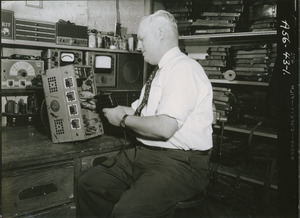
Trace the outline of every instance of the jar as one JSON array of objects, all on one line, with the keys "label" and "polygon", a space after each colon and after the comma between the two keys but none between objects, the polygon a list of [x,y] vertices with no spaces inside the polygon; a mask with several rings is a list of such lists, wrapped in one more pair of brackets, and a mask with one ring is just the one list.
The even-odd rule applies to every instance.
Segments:
[{"label": "jar", "polygon": [[121,49],[122,38],[119,36],[118,36],[115,44],[117,48],[117,49]]},{"label": "jar", "polygon": [[36,113],[38,109],[37,99],[35,95],[29,95],[27,99],[27,113]]},{"label": "jar", "polygon": [[89,40],[89,47],[92,48],[96,48],[96,36],[95,32],[93,32],[92,30],[88,32]]},{"label": "jar", "polygon": [[101,32],[98,32],[97,35],[97,48],[102,48],[102,36]]},{"label": "jar", "polygon": [[128,38],[128,47],[129,51],[134,51],[134,39],[132,36]]},{"label": "jar", "polygon": [[5,105],[5,112],[9,114],[13,114],[14,112],[14,108],[15,102],[12,100],[8,100],[6,104]]},{"label": "jar", "polygon": [[18,102],[19,108],[19,112],[22,114],[26,114],[27,111],[26,110],[27,105],[25,103],[23,99],[20,99]]},{"label": "jar", "polygon": [[108,36],[104,36],[103,39],[103,46],[104,48],[108,48],[109,50],[110,44],[111,42],[109,37]]},{"label": "jar", "polygon": [[123,50],[127,50],[127,42],[125,38],[123,38],[120,43],[120,49]]},{"label": "jar", "polygon": [[18,103],[14,101],[14,114],[18,114],[19,112],[19,107]]}]

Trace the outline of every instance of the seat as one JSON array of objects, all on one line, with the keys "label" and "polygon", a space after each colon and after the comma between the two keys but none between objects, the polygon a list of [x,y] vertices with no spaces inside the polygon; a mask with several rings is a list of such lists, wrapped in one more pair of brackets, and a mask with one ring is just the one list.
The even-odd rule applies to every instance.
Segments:
[{"label": "seat", "polygon": [[[170,218],[176,217],[176,212],[179,210],[192,208],[196,208],[202,206],[206,199],[206,191],[201,191],[191,198],[187,199],[188,200],[178,202],[171,210],[167,217]],[[220,125],[220,142],[218,143],[221,149],[222,146],[225,123],[227,122],[227,118],[222,116],[221,115],[216,109],[214,103],[213,106],[213,116],[214,114],[213,125],[221,124]]]},{"label": "seat", "polygon": [[191,198],[187,199],[188,200],[178,202],[171,210],[168,215],[167,218],[174,218],[178,212],[180,210],[192,208],[196,208],[202,206],[206,198],[206,193],[205,191],[201,191]]}]

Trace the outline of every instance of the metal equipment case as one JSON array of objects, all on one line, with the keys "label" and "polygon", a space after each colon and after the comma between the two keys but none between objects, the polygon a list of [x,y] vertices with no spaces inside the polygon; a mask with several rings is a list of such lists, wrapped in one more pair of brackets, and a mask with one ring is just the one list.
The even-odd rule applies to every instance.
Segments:
[{"label": "metal equipment case", "polygon": [[52,142],[54,143],[83,140],[95,137],[103,134],[103,128],[101,118],[95,111],[95,106],[91,98],[82,97],[83,92],[90,97],[96,94],[96,90],[92,68],[78,65],[66,65],[68,66],[54,68],[47,70],[45,74],[42,77],[45,96],[51,132]]}]

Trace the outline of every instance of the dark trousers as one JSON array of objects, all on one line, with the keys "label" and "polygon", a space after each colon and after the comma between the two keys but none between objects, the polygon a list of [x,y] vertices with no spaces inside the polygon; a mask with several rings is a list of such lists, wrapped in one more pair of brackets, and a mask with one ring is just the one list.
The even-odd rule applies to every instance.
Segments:
[{"label": "dark trousers", "polygon": [[109,166],[112,160],[108,160],[98,166],[93,167],[79,179],[78,188],[78,205],[79,213],[82,218],[103,217],[120,217],[124,218],[143,217],[164,217],[173,206],[178,202],[189,198],[199,191],[204,190],[208,182],[208,166],[209,156],[198,152],[175,150],[171,149],[163,150],[151,150],[145,147],[138,146],[135,148],[129,149],[124,151],[113,166]]}]

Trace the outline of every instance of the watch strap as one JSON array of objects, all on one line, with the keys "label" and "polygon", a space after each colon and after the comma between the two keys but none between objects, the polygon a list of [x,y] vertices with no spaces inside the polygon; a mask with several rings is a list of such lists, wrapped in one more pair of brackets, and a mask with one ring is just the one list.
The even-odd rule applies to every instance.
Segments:
[{"label": "watch strap", "polygon": [[126,114],[122,117],[122,118],[119,125],[123,128],[127,127],[126,126],[125,122],[126,118],[130,115]]}]

